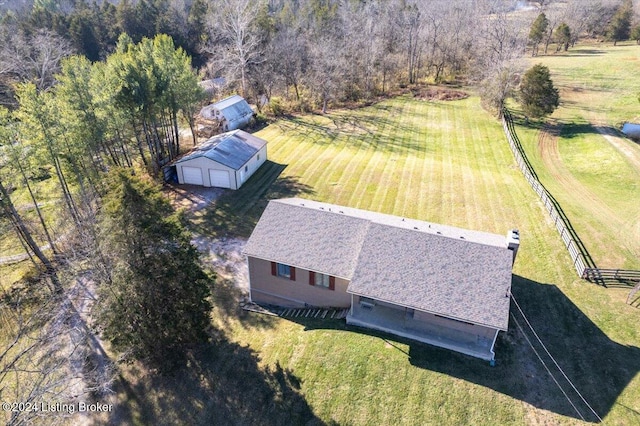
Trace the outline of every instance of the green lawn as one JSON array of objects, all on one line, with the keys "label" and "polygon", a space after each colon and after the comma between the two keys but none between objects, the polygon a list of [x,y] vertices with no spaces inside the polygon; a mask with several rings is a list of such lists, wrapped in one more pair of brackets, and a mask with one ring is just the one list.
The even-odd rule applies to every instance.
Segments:
[{"label": "green lawn", "polygon": [[[56,217],[61,222],[59,209],[61,200],[55,177],[50,177],[41,181],[31,183],[33,191],[40,206],[41,213],[49,226],[56,221]],[[35,208],[27,190],[22,184],[21,178],[17,176],[12,176],[15,181],[7,179],[7,181],[19,187],[11,194],[12,202],[33,231],[33,237],[39,244],[44,245],[47,241],[38,218]],[[24,249],[17,237],[13,228],[7,220],[0,223],[0,257],[15,255],[24,253]]]},{"label": "green lawn", "polygon": [[[570,378],[607,424],[626,425],[640,422],[640,342],[638,309],[625,304],[626,290],[601,288],[577,278],[552,222],[515,165],[498,121],[480,109],[478,97],[452,102],[426,102],[403,96],[361,109],[277,120],[257,134],[269,141],[269,162],[238,191],[230,192],[193,218],[195,231],[217,236],[248,236],[269,198],[297,196],[501,234],[513,227],[520,228],[522,245],[515,266],[513,292],[533,325]],[[191,367],[181,374],[179,384],[125,371],[129,389],[120,394],[130,402],[128,417],[144,422],[187,423],[194,406],[200,410],[196,421],[225,418],[230,424],[331,424],[349,425],[413,424],[575,424],[581,421],[551,380],[513,323],[497,344],[497,366],[448,351],[350,327],[339,321],[285,320],[239,311],[226,284],[215,288],[216,310],[213,321],[222,335],[207,353],[196,355]],[[574,394],[569,394],[586,420],[595,420]]]},{"label": "green lawn", "polygon": [[599,267],[640,269],[640,168],[640,145],[625,138],[614,139],[618,145],[613,145],[597,129],[616,135],[624,122],[640,122],[640,80],[638,76],[640,69],[640,46],[633,43],[623,43],[615,47],[596,45],[579,46],[565,54],[534,58],[532,62],[541,63],[549,67],[555,84],[560,90],[561,106],[551,117],[548,129],[552,134],[541,141],[540,126],[519,125],[517,130],[528,156],[541,180],[560,203]]}]

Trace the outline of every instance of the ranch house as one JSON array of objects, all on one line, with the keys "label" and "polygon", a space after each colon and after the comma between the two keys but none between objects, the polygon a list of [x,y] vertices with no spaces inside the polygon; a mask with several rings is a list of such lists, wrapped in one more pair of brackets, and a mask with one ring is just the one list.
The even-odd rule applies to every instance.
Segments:
[{"label": "ranch house", "polygon": [[297,198],[270,201],[246,244],[244,252],[248,260],[251,299],[254,303],[287,307],[338,307],[351,308],[346,320],[349,324],[386,332],[487,360],[494,360],[494,345],[499,331],[506,331],[508,325],[512,268],[519,245],[518,231],[511,231],[505,236],[468,230]]},{"label": "ranch house", "polygon": [[254,112],[245,99],[238,95],[233,95],[215,103],[207,106],[202,109],[200,113],[201,117],[208,120],[212,120],[218,123],[219,129],[224,132],[241,128],[247,125],[253,116]]},{"label": "ranch house", "polygon": [[174,162],[179,184],[190,184],[208,187],[217,187],[235,189],[240,188],[249,178],[267,159],[267,141],[241,130],[235,130],[223,134],[217,135],[196,147],[193,151]]}]

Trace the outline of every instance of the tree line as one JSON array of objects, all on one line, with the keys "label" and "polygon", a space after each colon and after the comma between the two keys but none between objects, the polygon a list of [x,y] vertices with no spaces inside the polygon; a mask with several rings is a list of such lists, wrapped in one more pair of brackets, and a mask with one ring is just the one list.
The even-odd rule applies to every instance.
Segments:
[{"label": "tree line", "polygon": [[[161,33],[168,34],[186,53],[203,78],[224,78],[226,92],[238,91],[260,107],[265,99],[273,100],[274,111],[283,106],[300,110],[326,109],[328,105],[371,99],[402,86],[422,82],[466,81],[484,88],[485,100],[489,106],[500,102],[500,94],[513,76],[514,61],[528,49],[536,55],[541,44],[546,52],[552,42],[566,50],[582,36],[620,41],[636,34],[630,26],[634,16],[632,0],[583,0],[524,2],[500,0],[414,2],[406,0],[347,1],[329,0],[212,0],[128,0],[90,4],[84,0],[41,0],[30,9],[5,14],[0,27],[9,53],[0,53],[0,64],[18,50],[24,57],[44,57],[32,39],[53,39],[59,50],[74,51],[94,61],[104,59],[114,51],[120,33],[126,33],[134,43]],[[41,89],[52,82],[52,72],[46,72],[47,66],[31,69],[27,63],[0,67],[0,77],[8,67],[22,78],[30,73]],[[51,46],[51,63],[59,52]]]},{"label": "tree line", "polygon": [[[208,294],[215,277],[202,266],[180,213],[176,213],[155,182],[163,167],[181,152],[177,121],[191,122],[195,109],[203,95],[189,57],[182,48],[176,48],[171,37],[161,35],[135,43],[124,33],[119,39],[113,52],[103,61],[93,62],[78,54],[61,59],[59,71],[52,76],[56,83],[43,91],[34,81],[15,84],[16,107],[11,110],[0,106],[0,225],[7,225],[31,259],[35,271],[26,275],[18,286],[0,292],[0,315],[16,319],[7,330],[14,343],[0,353],[0,381],[15,377],[19,382],[12,400],[30,402],[50,395],[75,380],[73,394],[78,395],[95,387],[77,384],[87,382],[85,373],[71,372],[69,368],[84,371],[87,360],[75,355],[66,363],[59,342],[70,337],[74,353],[86,352],[92,333],[99,332],[126,361],[140,360],[150,367],[164,370],[182,364],[191,346],[207,341],[211,305]],[[82,321],[68,300],[78,286],[95,286],[98,296],[92,324],[79,327]],[[34,363],[34,356],[48,352],[51,363]],[[25,294],[40,294],[24,308]],[[10,422],[17,422],[34,413],[22,413]],[[29,200],[27,207],[16,205],[14,199]],[[84,329],[82,340],[77,337],[78,329]],[[55,358],[56,371],[49,368]],[[103,377],[98,387],[110,380]],[[30,339],[40,343],[29,346]]]},{"label": "tree line", "polygon": [[[602,0],[538,2],[536,11],[518,9],[515,2],[498,0],[413,2],[406,0],[349,1],[327,0],[213,0],[148,0],[89,3],[83,0],[37,0],[24,9],[5,11],[0,20],[0,98],[7,107],[0,107],[0,223],[9,225],[41,274],[49,288],[51,298],[36,304],[62,306],[70,286],[68,265],[83,265],[100,290],[95,326],[127,360],[139,359],[156,368],[180,362],[184,347],[207,339],[209,288],[214,278],[202,268],[179,213],[175,214],[152,181],[181,151],[180,122],[191,127],[192,143],[196,141],[193,117],[205,96],[197,82],[202,78],[222,77],[227,91],[238,91],[259,105],[264,97],[274,113],[278,106],[304,111],[371,99],[420,82],[467,82],[477,86],[484,106],[497,112],[519,84],[524,54],[554,42],[566,50],[582,34],[623,39],[633,35],[631,1]],[[521,93],[531,116],[548,114],[559,102],[547,70],[536,67],[524,77]],[[13,346],[0,354],[0,381],[30,353]],[[13,202],[18,192],[31,201],[28,214]],[[13,295],[4,295],[0,307],[16,311]],[[16,342],[32,332],[16,326]],[[53,199],[52,214],[44,211]],[[49,309],[46,322],[56,319]]]}]

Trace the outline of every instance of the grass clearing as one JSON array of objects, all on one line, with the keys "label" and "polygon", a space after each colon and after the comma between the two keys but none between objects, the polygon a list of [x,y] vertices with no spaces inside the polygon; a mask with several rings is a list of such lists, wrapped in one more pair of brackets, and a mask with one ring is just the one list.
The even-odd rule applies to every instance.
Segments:
[{"label": "grass clearing", "polygon": [[[522,243],[515,266],[513,292],[539,334],[577,387],[608,424],[632,424],[640,422],[640,349],[638,310],[625,304],[626,291],[600,288],[576,278],[568,256],[547,214],[516,166],[499,122],[482,110],[477,97],[452,102],[422,101],[404,95],[360,110],[346,110],[279,120],[257,133],[269,142],[269,162],[238,191],[230,192],[192,218],[195,231],[215,236],[248,236],[269,199],[296,196],[501,234],[513,227],[520,228]],[[195,360],[177,385],[131,371],[124,374],[131,386],[131,418],[158,419],[151,414],[170,409],[166,422],[193,423],[182,416],[193,404],[199,408],[198,420],[227,419],[232,407],[231,424],[293,424],[326,424],[357,425],[406,424],[581,424],[580,416],[572,410],[514,325],[498,339],[496,368],[466,356],[330,321],[287,320],[240,312],[229,294],[229,283],[217,286],[214,297],[219,305],[212,321],[224,334],[222,349],[210,349],[217,354]],[[580,411],[590,421],[587,409],[572,396]],[[241,368],[226,370],[238,355]],[[260,391],[242,395],[248,384]]]},{"label": "grass clearing", "polygon": [[624,122],[640,122],[640,104],[637,97],[640,92],[640,81],[637,76],[640,59],[640,46],[630,42],[613,47],[579,46],[565,54],[533,58],[532,62],[541,63],[549,67],[555,85],[560,88],[561,104],[551,117],[551,125],[544,129],[548,135],[541,137],[540,126],[519,124],[517,130],[527,154],[542,182],[560,203],[599,267],[640,269],[640,154],[640,145],[621,136],[619,130]]},{"label": "grass clearing", "polygon": [[[55,223],[60,221],[60,216],[61,200],[58,194],[57,184],[53,176],[35,183],[31,183],[35,196],[38,201],[41,213],[44,219],[47,224]],[[12,202],[32,231],[32,235],[37,243],[44,245],[47,241],[32,200],[26,188],[21,186],[11,194]],[[8,221],[5,220],[0,223],[0,258],[24,253],[24,248],[20,243],[14,229]],[[64,227],[64,224],[57,223],[58,226]],[[50,233],[54,234],[53,229],[50,229]]]}]

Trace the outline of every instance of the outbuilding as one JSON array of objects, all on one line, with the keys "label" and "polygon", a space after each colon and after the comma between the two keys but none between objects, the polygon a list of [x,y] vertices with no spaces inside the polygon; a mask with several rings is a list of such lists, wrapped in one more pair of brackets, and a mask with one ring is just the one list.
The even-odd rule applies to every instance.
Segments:
[{"label": "outbuilding", "polygon": [[200,115],[203,119],[217,122],[219,127],[220,131],[225,132],[241,128],[247,125],[253,116],[254,112],[245,99],[238,95],[234,95],[220,101],[205,107],[201,110]]},{"label": "outbuilding", "polygon": [[190,153],[182,157],[175,162],[177,176],[179,184],[189,184],[210,187],[217,187],[235,189],[239,189],[249,178],[267,160],[267,141],[241,130],[236,130],[214,136],[198,146]]}]

